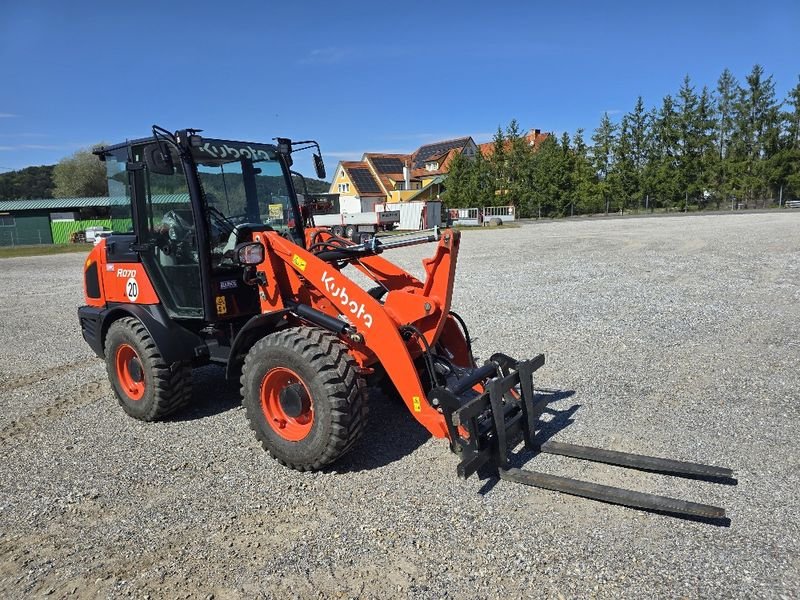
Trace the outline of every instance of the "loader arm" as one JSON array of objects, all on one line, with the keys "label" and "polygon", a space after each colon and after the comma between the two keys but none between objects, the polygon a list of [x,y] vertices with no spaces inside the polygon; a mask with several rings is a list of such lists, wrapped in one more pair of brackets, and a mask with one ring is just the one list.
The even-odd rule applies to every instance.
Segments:
[{"label": "loader arm", "polygon": [[[459,242],[459,232],[443,231],[434,258],[425,261],[426,281],[422,283],[381,257],[367,256],[360,258],[361,270],[368,274],[381,273],[381,284],[406,283],[401,289],[390,289],[383,304],[340,272],[336,266],[273,232],[255,233],[254,240],[262,243],[267,250],[265,264],[266,283],[261,284],[263,312],[303,305],[350,324],[353,328],[345,339],[353,350],[352,355],[364,366],[380,362],[411,413],[433,436],[440,438],[449,437],[444,415],[431,405],[418,374],[413,355],[419,355],[424,349],[424,343],[415,336],[404,339],[402,333],[404,327],[415,327],[424,337],[429,347],[435,345],[449,321],[449,313]],[[457,337],[458,329],[452,326],[447,328],[449,338]]]}]

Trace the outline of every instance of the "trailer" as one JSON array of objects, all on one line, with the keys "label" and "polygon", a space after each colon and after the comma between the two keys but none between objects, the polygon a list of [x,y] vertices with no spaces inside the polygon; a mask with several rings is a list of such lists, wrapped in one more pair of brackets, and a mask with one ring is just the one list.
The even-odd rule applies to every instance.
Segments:
[{"label": "trailer", "polygon": [[401,220],[401,214],[399,210],[360,212],[341,212],[338,194],[314,194],[303,198],[303,202],[305,217],[310,226],[328,228],[333,235],[350,239],[360,244],[365,238],[373,236],[381,231],[393,230]]}]

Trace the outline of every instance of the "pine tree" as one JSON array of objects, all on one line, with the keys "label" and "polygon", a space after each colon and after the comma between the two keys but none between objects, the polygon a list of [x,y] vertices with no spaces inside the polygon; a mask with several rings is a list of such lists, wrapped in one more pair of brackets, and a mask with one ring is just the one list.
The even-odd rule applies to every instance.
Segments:
[{"label": "pine tree", "polygon": [[767,161],[778,149],[780,116],[779,105],[776,100],[772,76],[764,77],[764,68],[756,64],[746,78],[747,86],[740,89],[737,110],[736,136],[741,159],[743,192],[747,201],[755,204],[760,200],[764,202],[769,192],[769,174],[766,168]]},{"label": "pine tree", "polygon": [[680,135],[678,147],[679,155],[677,163],[678,169],[677,177],[684,194],[684,210],[688,210],[689,199],[696,199],[699,192],[698,186],[700,167],[698,108],[698,99],[690,82],[690,77],[686,75],[678,95],[679,127]]},{"label": "pine tree", "polygon": [[454,208],[462,208],[473,206],[475,198],[470,195],[470,171],[472,167],[470,160],[460,153],[456,153],[449,165],[448,175],[445,183],[446,187],[442,195],[442,199],[447,206]]},{"label": "pine tree", "polygon": [[637,177],[633,158],[632,139],[630,125],[626,116],[622,120],[619,127],[619,131],[613,153],[614,157],[613,166],[608,178],[611,195],[615,202],[616,208],[622,215],[631,198],[636,194],[637,184]]},{"label": "pine tree", "polygon": [[573,137],[572,148],[573,165],[572,172],[572,179],[575,192],[575,211],[582,214],[590,214],[600,211],[600,206],[596,185],[596,176],[589,155],[589,150],[583,138],[584,134],[583,129],[578,129]]},{"label": "pine tree", "polygon": [[559,172],[561,195],[559,212],[560,216],[573,215],[575,206],[575,199],[576,191],[574,174],[575,168],[575,158],[572,150],[570,137],[567,132],[563,132],[559,143],[559,147],[561,154],[561,160],[559,166]]},{"label": "pine tree", "polygon": [[733,150],[736,121],[737,99],[739,95],[739,84],[729,70],[725,69],[719,79],[717,85],[715,129],[715,153],[713,165],[713,175],[714,191],[717,202],[717,208],[720,209],[720,199],[727,201],[733,196],[736,186],[734,165],[735,155]]},{"label": "pine tree", "polygon": [[531,188],[530,167],[532,151],[525,138],[522,134],[516,119],[512,119],[507,128],[505,136],[507,174],[508,180],[507,188],[509,199],[517,208],[528,204]]},{"label": "pine tree", "polygon": [[557,213],[560,209],[561,181],[560,165],[562,161],[561,152],[558,143],[552,135],[544,140],[532,157],[531,168],[532,191],[527,208],[527,214],[534,216],[550,216]]},{"label": "pine tree", "polygon": [[654,123],[654,150],[650,176],[652,181],[652,186],[657,203],[668,208],[673,206],[679,201],[683,189],[679,180],[680,140],[681,140],[680,117],[676,110],[672,96],[668,95],[663,99],[661,108],[658,113]]},{"label": "pine tree", "polygon": [[508,188],[507,159],[506,144],[506,138],[502,128],[499,126],[493,138],[493,151],[489,160],[493,181],[493,193],[496,195],[506,195]]},{"label": "pine tree", "polygon": [[784,105],[788,108],[781,115],[783,123],[783,133],[781,137],[779,151],[771,157],[768,167],[771,175],[771,182],[777,189],[778,198],[782,201],[789,198],[800,199],[800,82],[788,92]]},{"label": "pine tree", "polygon": [[593,165],[598,177],[598,191],[605,205],[605,211],[608,215],[611,196],[610,183],[608,179],[613,163],[613,151],[616,141],[616,127],[610,120],[608,113],[604,113],[599,126],[595,131],[592,138],[594,144],[592,149]]},{"label": "pine tree", "polygon": [[698,100],[696,138],[699,157],[698,164],[699,169],[697,183],[700,194],[697,199],[703,208],[712,194],[715,152],[714,145],[714,110],[713,97],[705,85]]},{"label": "pine tree", "polygon": [[633,111],[625,116],[630,129],[630,155],[635,175],[635,188],[633,192],[641,207],[644,196],[648,191],[645,179],[645,171],[650,159],[650,151],[652,146],[650,125],[652,116],[646,111],[642,97],[639,96]]}]

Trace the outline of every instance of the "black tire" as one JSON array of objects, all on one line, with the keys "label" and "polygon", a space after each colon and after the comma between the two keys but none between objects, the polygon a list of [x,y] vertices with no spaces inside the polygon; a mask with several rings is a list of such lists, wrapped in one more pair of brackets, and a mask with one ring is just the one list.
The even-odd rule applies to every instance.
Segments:
[{"label": "black tire", "polygon": [[[113,390],[123,410],[130,416],[143,421],[154,421],[164,418],[187,404],[191,397],[191,366],[185,363],[166,364],[159,352],[155,342],[138,319],[131,317],[125,317],[114,322],[109,328],[105,338],[105,357],[108,376]],[[140,381],[134,383],[139,391],[135,393],[121,381],[121,373],[118,367],[118,359],[128,364],[128,370],[136,371],[133,378]],[[131,360],[124,361],[125,354],[133,356]]]},{"label": "black tire", "polygon": [[[283,465],[301,471],[321,469],[346,453],[362,435],[366,423],[367,407],[367,389],[364,381],[358,373],[356,363],[347,350],[347,346],[331,333],[314,327],[295,327],[281,330],[263,338],[253,346],[246,356],[241,379],[243,403],[250,426],[264,449]],[[290,371],[297,376],[298,382],[287,385],[284,389],[302,384],[307,393],[309,407],[303,408],[313,415],[309,423],[307,418],[302,426],[309,428],[302,438],[294,440],[286,438],[286,422],[281,423],[274,414],[268,415],[267,400],[262,397],[262,383],[279,371]]]}]

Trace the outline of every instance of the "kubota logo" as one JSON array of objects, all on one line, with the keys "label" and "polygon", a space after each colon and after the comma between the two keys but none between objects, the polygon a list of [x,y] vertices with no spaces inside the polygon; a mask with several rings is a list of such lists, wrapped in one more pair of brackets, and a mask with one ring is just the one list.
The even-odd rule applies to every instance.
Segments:
[{"label": "kubota logo", "polygon": [[371,328],[373,321],[372,315],[366,312],[363,303],[358,303],[354,300],[351,300],[345,287],[336,284],[333,276],[328,276],[327,271],[322,273],[322,281],[326,290],[332,294],[334,298],[338,298],[340,303],[352,313],[357,318],[363,320],[364,325],[368,328]]}]

